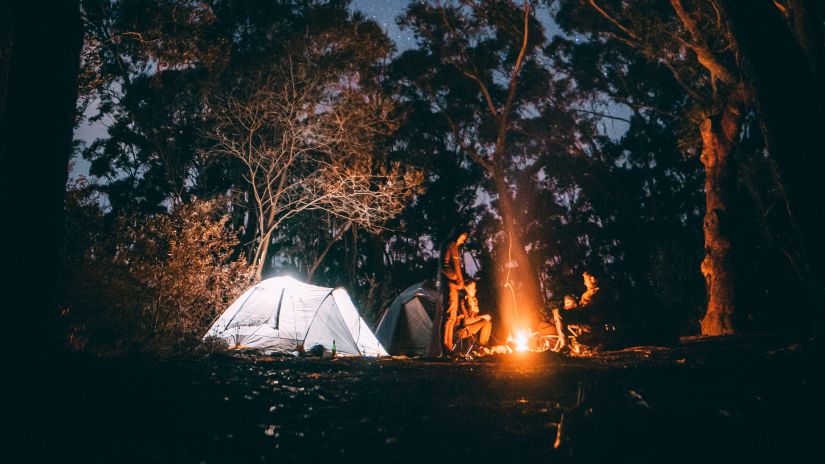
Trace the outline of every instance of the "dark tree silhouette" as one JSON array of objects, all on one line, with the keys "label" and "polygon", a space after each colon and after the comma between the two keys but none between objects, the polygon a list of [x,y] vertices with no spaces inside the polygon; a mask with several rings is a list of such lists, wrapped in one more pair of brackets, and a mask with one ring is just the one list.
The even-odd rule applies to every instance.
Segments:
[{"label": "dark tree silhouette", "polygon": [[729,0],[722,0],[732,27],[736,43],[746,62],[745,72],[754,89],[770,155],[776,161],[793,220],[801,236],[807,266],[812,270],[814,299],[811,303],[814,308],[820,307],[815,316],[821,321],[823,312],[821,308],[823,287],[825,283],[825,248],[822,209],[823,192],[817,174],[825,170],[825,159],[822,155],[821,131],[825,124],[825,78],[823,66],[825,47],[823,40],[823,7],[807,0],[791,0],[785,8],[782,3],[763,0],[745,3]]},{"label": "dark tree silhouette", "polygon": [[[1,239],[2,247],[4,309],[10,325],[19,328],[5,340],[11,343],[12,353],[29,353],[56,341],[49,330],[49,324],[56,315],[56,281],[58,269],[57,254],[61,238],[63,202],[71,150],[77,92],[77,80],[82,34],[78,1],[54,0],[45,2],[4,1],[0,6],[0,117],[0,210],[4,216]],[[40,334],[37,338],[44,341],[33,347],[29,342],[34,332]]]}]

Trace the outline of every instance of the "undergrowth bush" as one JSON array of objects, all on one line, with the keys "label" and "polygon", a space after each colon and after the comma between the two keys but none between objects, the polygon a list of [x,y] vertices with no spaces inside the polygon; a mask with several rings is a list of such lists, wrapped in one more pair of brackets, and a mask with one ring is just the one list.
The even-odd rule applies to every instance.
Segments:
[{"label": "undergrowth bush", "polygon": [[217,315],[252,282],[253,274],[244,256],[236,253],[237,235],[227,224],[228,220],[214,201],[197,201],[175,207],[171,211],[149,215],[126,214],[110,217],[103,212],[97,201],[80,188],[70,192],[67,204],[67,229],[61,285],[62,307],[60,322],[68,344],[72,349],[92,352],[101,355],[118,355],[139,352],[167,355],[190,351],[200,343],[200,338]]}]

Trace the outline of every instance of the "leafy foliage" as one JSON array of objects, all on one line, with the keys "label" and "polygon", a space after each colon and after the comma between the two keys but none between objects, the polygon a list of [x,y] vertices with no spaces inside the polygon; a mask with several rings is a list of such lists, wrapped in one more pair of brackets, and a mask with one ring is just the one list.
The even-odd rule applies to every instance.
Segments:
[{"label": "leafy foliage", "polygon": [[252,282],[250,269],[243,256],[235,256],[236,235],[227,225],[227,216],[218,214],[220,209],[215,202],[195,202],[177,207],[170,212],[158,213],[148,217],[122,214],[113,220],[106,218],[95,202],[84,194],[84,189],[72,190],[67,206],[67,222],[69,229],[62,283],[63,307],[62,322],[65,326],[69,344],[77,349],[103,354],[143,351],[166,354],[190,349],[196,345],[209,323]]}]

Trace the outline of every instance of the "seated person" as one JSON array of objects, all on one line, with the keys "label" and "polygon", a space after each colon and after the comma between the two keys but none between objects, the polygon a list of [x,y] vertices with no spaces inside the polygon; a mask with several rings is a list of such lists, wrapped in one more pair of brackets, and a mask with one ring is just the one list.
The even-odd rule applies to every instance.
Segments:
[{"label": "seated person", "polygon": [[565,304],[565,311],[554,310],[554,314],[557,331],[562,334],[562,341],[561,346],[564,347],[567,343],[566,336],[568,327],[575,326],[581,331],[585,333],[592,333],[594,327],[599,326],[604,320],[606,313],[606,303],[604,300],[605,296],[598,285],[598,280],[596,276],[588,272],[583,272],[583,278],[586,290],[577,303],[574,300],[570,302],[570,308],[567,308],[568,304],[567,297]]},{"label": "seated person", "polygon": [[599,286],[598,287],[599,282],[596,276],[588,272],[584,272],[582,275],[586,289],[585,293],[581,297],[578,305],[583,307],[596,305],[601,303],[599,300],[603,295]]},{"label": "seated person", "polygon": [[477,282],[473,279],[465,280],[464,287],[466,294],[460,303],[460,307],[461,313],[458,317],[457,336],[463,339],[480,332],[478,346],[484,346],[488,343],[492,329],[491,315],[487,314],[480,314],[479,309],[478,300],[476,296],[477,288]]},{"label": "seated person", "polygon": [[[539,337],[553,337],[558,335],[563,328],[559,325],[559,319],[556,315],[558,308],[553,308],[551,314],[547,315],[536,327],[533,333]],[[563,300],[563,310],[569,310],[578,306],[578,299],[572,295],[566,295]]]}]

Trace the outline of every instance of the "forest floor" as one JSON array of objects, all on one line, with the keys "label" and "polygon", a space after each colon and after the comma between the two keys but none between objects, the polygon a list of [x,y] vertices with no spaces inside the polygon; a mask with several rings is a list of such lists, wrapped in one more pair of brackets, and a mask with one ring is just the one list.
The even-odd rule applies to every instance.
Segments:
[{"label": "forest floor", "polygon": [[12,406],[22,411],[21,436],[12,438],[22,454],[14,462],[64,461],[105,462],[455,462],[785,462],[822,453],[825,405],[822,362],[799,346],[774,338],[753,336],[722,339],[684,339],[677,348],[637,347],[585,357],[562,356],[554,353],[519,353],[458,362],[439,362],[410,359],[320,359],[215,355],[188,360],[97,360],[74,358],[38,367],[36,375],[25,375],[23,399]]}]

